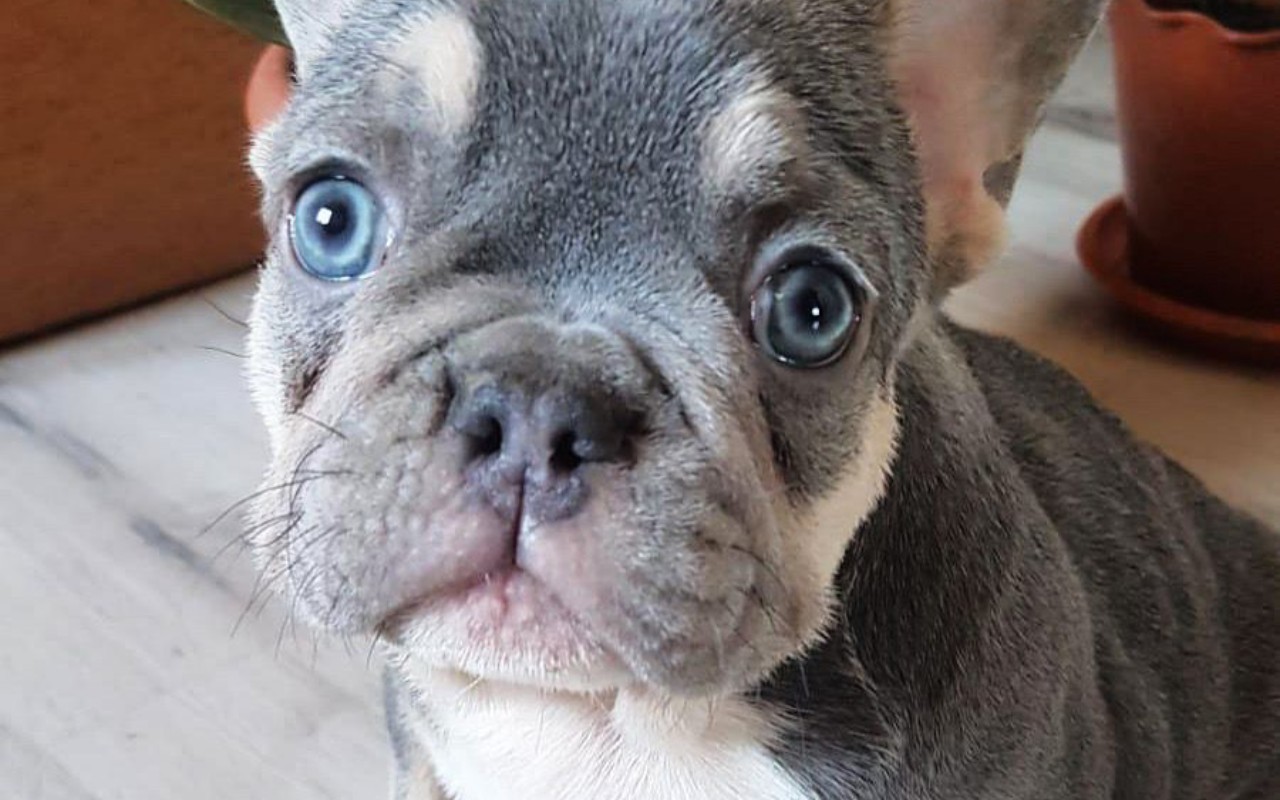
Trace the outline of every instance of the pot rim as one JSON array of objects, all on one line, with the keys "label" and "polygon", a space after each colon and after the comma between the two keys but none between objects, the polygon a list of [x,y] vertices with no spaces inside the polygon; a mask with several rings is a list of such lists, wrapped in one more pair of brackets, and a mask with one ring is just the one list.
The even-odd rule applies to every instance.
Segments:
[{"label": "pot rim", "polygon": [[1280,26],[1269,30],[1250,32],[1234,30],[1201,11],[1183,9],[1179,10],[1160,9],[1152,6],[1149,0],[1133,0],[1150,20],[1163,28],[1172,29],[1190,28],[1214,37],[1223,43],[1234,47],[1267,49],[1280,47]]}]

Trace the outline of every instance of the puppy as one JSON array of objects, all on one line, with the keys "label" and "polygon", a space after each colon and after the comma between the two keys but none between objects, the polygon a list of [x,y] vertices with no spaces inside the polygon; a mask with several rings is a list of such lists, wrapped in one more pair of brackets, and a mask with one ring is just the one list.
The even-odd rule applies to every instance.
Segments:
[{"label": "puppy", "polygon": [[1102,8],[1093,0],[279,0],[299,73],[291,107],[256,140],[252,156],[273,238],[251,322],[251,377],[274,457],[253,521],[260,567],[299,613],[323,629],[382,640],[399,799],[694,800],[1173,798],[1280,798],[1280,542],[1260,524],[1210,496],[1198,481],[1132,437],[1065,374],[1007,342],[956,327],[937,311],[942,297],[1000,252],[1004,213],[1026,137]]}]

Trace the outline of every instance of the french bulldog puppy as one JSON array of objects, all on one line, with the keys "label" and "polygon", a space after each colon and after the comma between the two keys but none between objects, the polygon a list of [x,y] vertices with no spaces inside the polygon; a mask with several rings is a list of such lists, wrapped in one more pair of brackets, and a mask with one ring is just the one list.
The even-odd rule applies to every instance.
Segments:
[{"label": "french bulldog puppy", "polygon": [[566,800],[1251,799],[1280,798],[1280,540],[1130,434],[1065,374],[1008,342],[956,327],[938,312],[941,299],[1000,252],[1004,212],[1024,146],[1044,103],[1101,14],[1101,0],[279,0],[297,60],[297,88],[288,110],[257,138],[252,154],[273,239],[251,323],[251,379],[274,453],[253,526],[260,567],[302,617],[327,630],[382,640],[399,799]]}]

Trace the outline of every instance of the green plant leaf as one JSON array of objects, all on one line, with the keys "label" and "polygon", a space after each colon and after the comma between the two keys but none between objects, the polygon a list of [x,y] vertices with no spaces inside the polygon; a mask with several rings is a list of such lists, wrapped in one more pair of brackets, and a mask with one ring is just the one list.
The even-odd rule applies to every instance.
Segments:
[{"label": "green plant leaf", "polygon": [[287,45],[287,39],[272,0],[186,0],[193,6],[216,17],[248,34],[265,41]]}]

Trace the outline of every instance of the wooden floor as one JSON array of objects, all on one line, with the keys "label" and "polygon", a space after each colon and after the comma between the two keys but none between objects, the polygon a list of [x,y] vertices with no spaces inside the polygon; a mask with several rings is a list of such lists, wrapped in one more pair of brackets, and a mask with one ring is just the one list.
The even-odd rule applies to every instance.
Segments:
[{"label": "wooden floor", "polygon": [[[197,534],[228,506],[253,490],[265,458],[264,437],[250,409],[240,374],[241,328],[216,312],[204,297],[242,318],[252,284],[242,279],[0,355],[0,798],[64,800],[379,799],[385,792],[387,768],[375,682],[363,647],[313,646],[305,633],[282,629],[279,608],[244,613],[254,583],[250,565],[233,550],[213,558],[238,532],[234,512],[203,538]],[[1143,435],[1163,446],[1227,497],[1280,525],[1280,375],[1206,362],[1135,337],[1079,268],[1072,249],[1076,227],[1093,206],[1119,188],[1106,52],[1096,44],[1037,138],[1012,215],[1016,242],[1007,260],[953,300],[952,312],[968,324],[1009,334],[1064,364]]]}]

